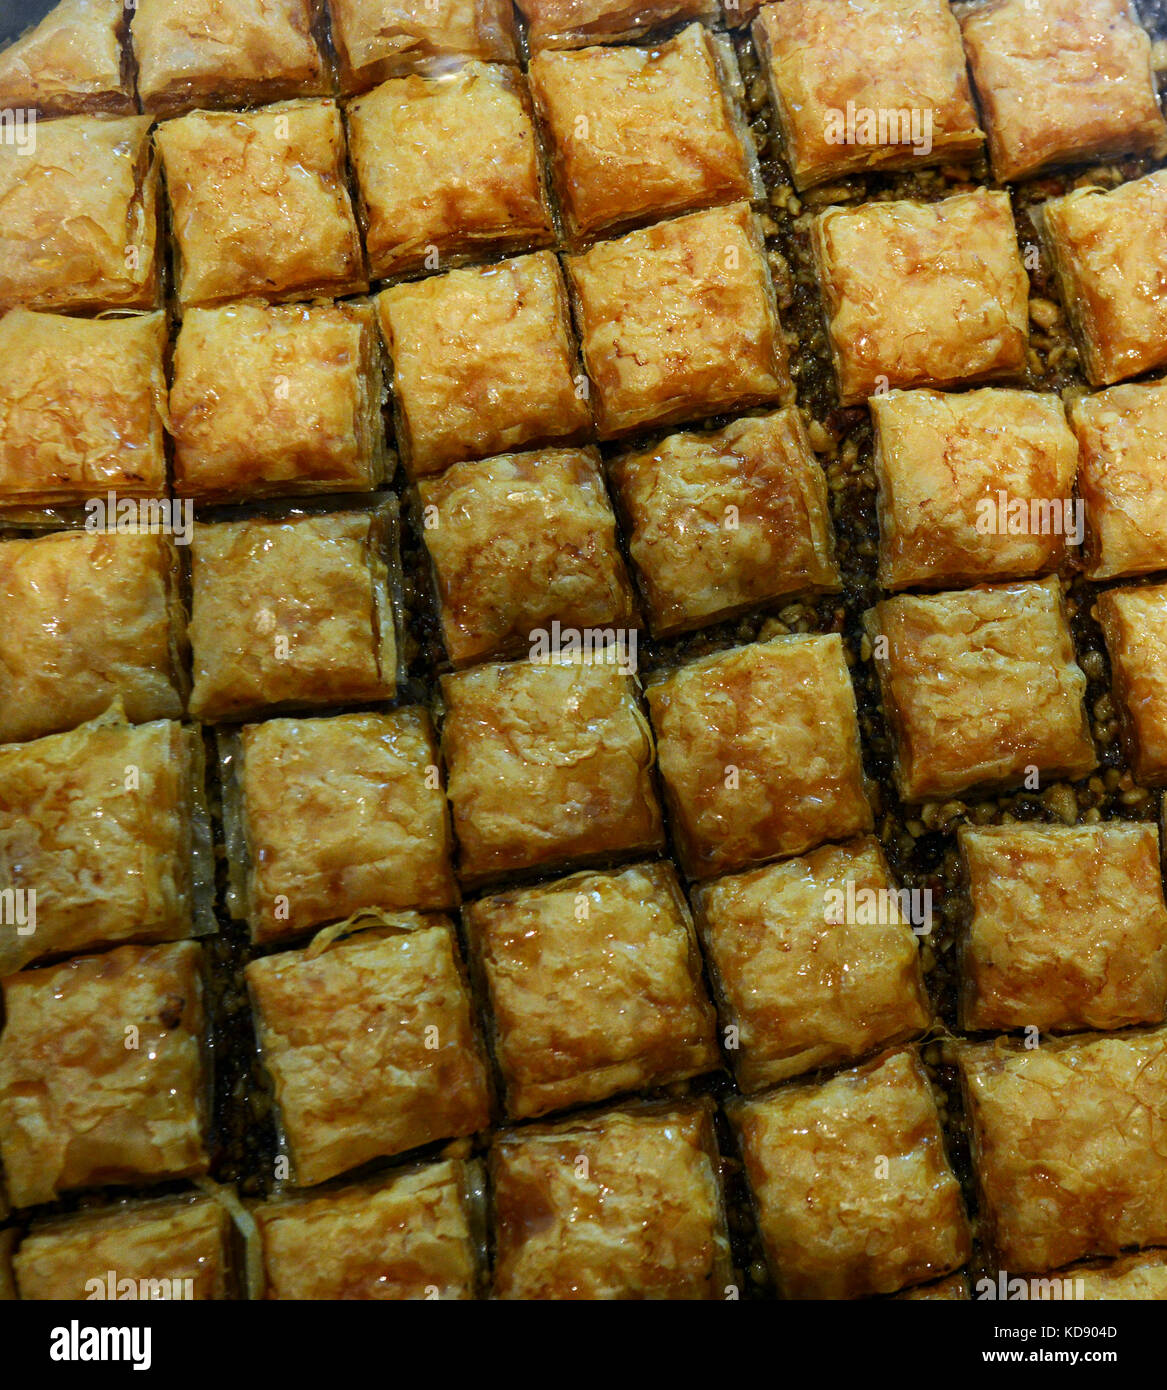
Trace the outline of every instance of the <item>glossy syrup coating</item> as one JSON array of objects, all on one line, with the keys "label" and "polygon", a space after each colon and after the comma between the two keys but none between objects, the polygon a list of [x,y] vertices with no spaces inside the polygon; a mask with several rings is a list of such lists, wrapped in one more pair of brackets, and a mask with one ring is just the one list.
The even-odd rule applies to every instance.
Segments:
[{"label": "glossy syrup coating", "polygon": [[136,111],[132,78],[124,59],[121,36],[124,13],[123,0],[60,0],[38,24],[0,52],[0,109],[34,109],[44,117],[101,113],[129,115]]},{"label": "glossy syrup coating", "polygon": [[708,24],[718,18],[717,0],[521,0],[517,7],[525,22],[526,38],[532,53],[548,48],[574,48],[637,39],[649,31],[667,27],[683,20],[700,20]]},{"label": "glossy syrup coating", "polygon": [[436,4],[431,0],[330,0],[331,37],[339,62],[343,91],[363,90],[388,78],[416,71],[449,71],[468,59],[489,62],[517,63],[518,55],[513,9],[508,0],[466,0]]},{"label": "glossy syrup coating", "polygon": [[1138,778],[1147,785],[1161,785],[1167,782],[1167,681],[1163,680],[1167,653],[1167,584],[1111,589],[1100,595],[1095,609],[1104,633],[1111,664],[1114,695],[1118,705],[1125,749]]}]

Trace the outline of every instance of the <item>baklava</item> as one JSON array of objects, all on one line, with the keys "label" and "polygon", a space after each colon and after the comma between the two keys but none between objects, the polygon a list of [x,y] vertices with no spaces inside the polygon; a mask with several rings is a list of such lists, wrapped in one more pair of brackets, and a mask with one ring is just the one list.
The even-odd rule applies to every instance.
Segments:
[{"label": "baklava", "polygon": [[525,23],[525,35],[532,54],[547,48],[578,48],[600,43],[616,43],[640,38],[653,30],[666,29],[682,20],[699,20],[708,25],[716,24],[719,16],[717,0],[517,0],[517,8]]},{"label": "baklava", "polygon": [[125,14],[123,0],[59,0],[41,21],[0,53],[0,108],[32,110],[44,117],[101,113],[128,115],[136,112],[132,74],[124,42]]},{"label": "baklava", "polygon": [[1110,589],[1099,596],[1095,611],[1104,633],[1111,666],[1114,692],[1126,754],[1137,777],[1146,785],[1159,786],[1167,781],[1167,585],[1150,585],[1142,587]]},{"label": "baklava", "polygon": [[329,0],[332,41],[339,64],[342,87],[345,91],[363,90],[389,78],[415,71],[448,71],[467,59],[489,62],[518,63],[518,54],[513,11],[509,0],[458,0],[454,3],[437,3],[433,0]]}]

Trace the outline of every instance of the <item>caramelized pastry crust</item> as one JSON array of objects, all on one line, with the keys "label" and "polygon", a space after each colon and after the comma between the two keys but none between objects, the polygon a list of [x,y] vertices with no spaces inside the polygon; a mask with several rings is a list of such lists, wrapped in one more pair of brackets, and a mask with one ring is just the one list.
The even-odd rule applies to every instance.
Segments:
[{"label": "caramelized pastry crust", "polygon": [[1167,785],[1167,584],[1134,588],[1109,590],[1099,596],[1095,612],[1102,627],[1110,657],[1115,699],[1118,705],[1124,745],[1137,779],[1145,785]]},{"label": "caramelized pastry crust", "polygon": [[649,32],[686,20],[700,20],[713,25],[718,19],[718,0],[517,0],[517,8],[525,21],[527,41],[532,52],[547,48],[572,48],[637,39]]},{"label": "caramelized pastry crust", "polygon": [[415,71],[447,71],[458,64],[452,60],[476,59],[481,61],[515,63],[518,59],[513,10],[508,0],[465,0],[435,4],[433,0],[329,0],[332,40],[339,62],[343,90],[363,90],[384,79]]},{"label": "caramelized pastry crust", "polygon": [[136,111],[130,67],[123,49],[124,0],[58,0],[43,20],[0,53],[0,109],[34,109],[43,117],[100,113],[130,115]]}]

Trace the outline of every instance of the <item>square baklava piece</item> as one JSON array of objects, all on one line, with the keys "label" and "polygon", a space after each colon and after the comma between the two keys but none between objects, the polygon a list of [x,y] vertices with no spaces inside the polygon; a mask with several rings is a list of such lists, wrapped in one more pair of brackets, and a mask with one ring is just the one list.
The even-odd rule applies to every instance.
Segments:
[{"label": "square baklava piece", "polygon": [[1080,461],[1078,485],[1085,512],[1087,575],[1097,580],[1167,569],[1167,382],[1152,382],[1117,386],[1073,401],[1068,414],[1079,443]]},{"label": "square baklava piece", "polygon": [[544,189],[540,156],[525,79],[516,67],[474,62],[434,77],[412,76],[390,80],[350,104],[347,113],[350,145],[371,276],[376,279],[447,268],[461,260],[483,260],[496,253],[543,247],[555,242],[555,230]]},{"label": "square baklava piece", "polygon": [[1167,277],[1167,171],[1160,171],[1110,190],[1087,186],[1042,204],[1033,212],[1068,311],[1085,374],[1093,386],[1106,386],[1167,364],[1167,300],[1158,289]]},{"label": "square baklava piece", "polygon": [[717,1300],[726,1297],[734,1277],[710,1102],[675,1107],[633,1106],[551,1125],[531,1126],[497,1135],[491,1153],[495,1240],[494,1297],[506,1300]]},{"label": "square baklava piece", "polygon": [[698,23],[654,47],[595,47],[538,54],[532,59],[529,79],[548,138],[557,194],[571,238],[586,239],[678,213],[759,196],[761,188],[752,141],[741,117],[733,92],[740,83],[732,50]]},{"label": "square baklava piece", "polygon": [[1058,579],[1052,578],[925,596],[902,595],[881,602],[863,619],[874,651],[885,711],[897,745],[893,776],[902,799],[911,802],[949,798],[972,790],[1008,788],[1036,774],[1043,780],[1082,777],[1098,765],[1084,706],[1086,677],[1077,665]]},{"label": "square baklava piece", "polygon": [[463,912],[473,965],[490,1003],[494,1052],[503,1079],[508,1117],[523,1119],[608,1098],[616,1093],[670,1084],[721,1066],[714,1034],[715,1017],[701,981],[701,959],[688,907],[671,864],[651,863],[603,873],[585,873],[537,887],[506,892],[468,904]]},{"label": "square baklava piece", "polygon": [[833,0],[786,0],[762,6],[751,30],[768,79],[773,106],[795,183],[800,189],[865,170],[921,168],[935,163],[956,164],[977,157],[984,143],[969,85],[960,31],[946,0],[851,0],[844,6]]},{"label": "square baklava piece", "polygon": [[359,233],[347,185],[344,132],[337,102],[327,98],[283,103],[248,112],[196,112],[162,123],[157,132],[171,211],[177,296],[183,309],[251,295],[274,301],[351,294],[368,288]]},{"label": "square baklava piece", "polygon": [[894,391],[873,397],[869,403],[875,429],[874,465],[879,489],[879,582],[886,590],[953,587],[991,579],[1025,578],[1057,569],[1080,541],[1073,495],[1079,452],[1059,395],[989,388],[950,395],[930,390]]},{"label": "square baklava piece", "polygon": [[566,258],[580,329],[583,358],[593,389],[601,438],[784,400],[791,392],[786,343],[778,318],[760,224],[747,203],[739,202],[726,207],[692,214],[637,231]]},{"label": "square baklava piece", "polygon": [[865,789],[855,697],[839,635],[781,637],[705,657],[660,675],[649,683],[646,694],[659,745],[659,763],[681,864],[690,878],[703,878],[770,859],[802,853],[827,840],[841,839],[872,829],[872,813]]},{"label": "square baklava piece", "polygon": [[1162,1022],[1167,1004],[1167,916],[1160,873],[1159,834],[1154,823],[1112,823],[1069,827],[1051,825],[961,826],[959,841],[971,899],[971,917],[962,951],[961,1022],[968,1031],[1035,1028],[1042,1032],[1116,1028]]},{"label": "square baklava piece", "polygon": [[1132,0],[992,0],[977,6],[965,6],[961,19],[964,43],[988,128],[990,156],[997,181],[1014,182],[1057,166],[1132,155],[1167,155],[1167,127],[1158,103],[1148,35],[1140,25]]},{"label": "square baklava piece", "polygon": [[130,723],[182,718],[186,679],[181,659],[186,619],[179,594],[179,561],[174,541],[161,534],[70,532],[0,543],[0,743],[17,742],[71,729],[102,714],[118,698]]},{"label": "square baklava piece", "polygon": [[654,753],[652,732],[641,709],[634,675],[606,659],[619,649],[608,648],[587,658],[491,664],[441,678],[445,711],[441,739],[463,884],[475,886],[510,873],[555,869],[600,858],[652,853],[664,847],[662,821],[652,776]]},{"label": "square baklava piece", "polygon": [[480,268],[462,269],[384,290],[377,299],[384,339],[393,362],[398,442],[406,467],[414,477],[440,471],[451,463],[556,440],[578,442],[591,428],[587,383],[580,371],[572,334],[568,299],[559,264],[553,253],[545,251]]},{"label": "square baklava piece", "polygon": [[151,147],[149,116],[103,117],[78,116],[37,123],[30,144],[0,142],[0,201],[5,213],[0,228],[0,310],[20,303],[32,308],[74,312],[153,308],[158,300],[157,231],[157,171]]},{"label": "square baklava piece", "polygon": [[485,1233],[484,1196],[480,1165],[454,1158],[320,1194],[267,1202],[252,1209],[262,1250],[263,1297],[270,1300],[469,1300],[479,1296],[484,1274],[482,1249]]},{"label": "square baklava piece", "polygon": [[93,1299],[221,1300],[231,1297],[233,1224],[226,1207],[210,1197],[183,1196],[143,1201],[136,1201],[35,1224],[17,1252],[14,1267],[22,1300],[75,1301]]},{"label": "square baklava piece", "polygon": [[368,491],[382,484],[388,465],[381,409],[383,388],[379,336],[372,304],[361,302],[307,305],[238,304],[187,311],[177,337],[169,402],[176,492],[207,501],[237,501],[270,495]]},{"label": "square baklava piece", "polygon": [[107,716],[75,730],[0,748],[0,887],[28,905],[25,922],[9,918],[0,929],[0,974],[43,956],[130,940],[171,940],[191,935],[195,921],[195,895],[209,869],[204,843],[205,811],[202,801],[203,747],[198,732],[164,720],[132,727]]},{"label": "square baklava piece", "polygon": [[812,242],[826,308],[827,327],[842,405],[856,405],[891,387],[948,386],[1017,374],[1025,367],[1028,343],[1028,278],[1021,256],[1008,194],[982,188],[929,204],[903,200],[828,208],[815,219]]},{"label": "square baklava piece", "polygon": [[60,0],[43,19],[0,52],[0,109],[35,111],[42,117],[103,113],[129,115],[136,111],[131,60],[125,42],[125,14],[123,0]]},{"label": "square baklava piece", "polygon": [[447,918],[406,914],[373,918],[353,934],[315,949],[287,951],[251,961],[246,970],[262,1058],[273,1083],[276,1114],[297,1186],[314,1185],[378,1158],[392,1156],[437,1140],[472,1135],[490,1124],[489,1080],[452,925]]},{"label": "square baklava piece", "polygon": [[95,496],[103,502],[110,490],[122,497],[165,496],[167,482],[164,437],[167,400],[164,354],[167,338],[166,316],[159,312],[118,319],[79,319],[15,308],[0,319],[0,507],[78,505]]},{"label": "square baklava piece", "polygon": [[741,1090],[751,1092],[823,1066],[855,1061],[867,1053],[923,1032],[932,1021],[913,924],[921,933],[930,923],[910,923],[877,841],[867,838],[844,845],[823,847],[802,858],[722,878],[696,889],[693,907],[719,1007],[723,1036]]},{"label": "square baklava piece", "polygon": [[553,619],[578,630],[610,627],[624,630],[637,626],[636,604],[617,542],[616,525],[595,449],[551,449],[453,465],[441,476],[418,485],[423,512],[423,537],[434,572],[445,648],[455,665],[528,650],[537,631],[547,631]]},{"label": "square baklava piece", "polygon": [[667,635],[722,620],[754,605],[793,595],[838,591],[840,584],[825,473],[814,456],[800,412],[793,407],[772,414],[738,420],[718,432],[673,434],[652,448],[616,457],[608,470],[626,523],[628,546],[654,634]]},{"label": "square baklava piece", "polygon": [[577,48],[597,44],[629,41],[685,20],[700,20],[712,25],[719,18],[717,0],[518,0],[517,7],[524,20],[527,42],[532,53],[548,48]]},{"label": "square baklava piece", "polygon": [[1160,1029],[1112,1036],[1085,1035],[1049,1041],[1036,1048],[997,1042],[955,1046],[970,1127],[972,1159],[979,1189],[981,1229],[1000,1265],[1012,1272],[1049,1270],[1088,1255],[1117,1255],[1126,1248],[1167,1243],[1167,1157],[1162,1140],[1163,1116],[1167,1101],[1167,1031]]},{"label": "square baklava piece", "polygon": [[58,965],[19,973],[0,981],[6,1017],[0,1040],[0,1152],[12,1204],[17,1208],[53,1201],[62,1193],[84,1187],[146,1183],[206,1173],[208,1165],[209,1075],[204,1056],[205,1017],[202,951],[193,941],[164,945],[119,947],[101,955],[76,957]]},{"label": "square baklava piece", "polygon": [[1099,596],[1095,610],[1102,627],[1111,664],[1113,685],[1125,751],[1138,782],[1154,786],[1167,784],[1167,584],[1108,590]]},{"label": "square baklava piece", "polygon": [[895,1292],[961,1268],[970,1253],[970,1238],[960,1188],[947,1160],[939,1116],[926,1074],[914,1050],[903,1050],[827,1081],[790,1085],[763,1097],[730,1103],[769,1268],[782,1297],[789,1299],[854,1299]]},{"label": "square baklava piece", "polygon": [[388,504],[373,512],[358,511],[196,524],[192,549],[192,615],[190,627],[194,674],[189,710],[204,722],[244,718],[271,709],[349,704],[392,699],[397,689],[397,636],[389,568],[396,565],[396,511]]},{"label": "square baklava piece", "polygon": [[243,862],[234,863],[241,912],[249,922],[253,941],[266,944],[368,908],[429,910],[456,907],[460,899],[452,865],[452,844],[447,805],[439,778],[437,745],[428,713],[418,706],[381,714],[352,714],[320,719],[276,719],[241,729],[235,775]]},{"label": "square baklava piece", "polygon": [[299,96],[322,95],[330,89],[331,79],[314,36],[321,8],[317,0],[235,0],[227,7],[218,0],[135,0],[130,28],[137,67],[137,88],[143,110],[162,117],[199,108],[251,106]]},{"label": "square baklava piece", "polygon": [[449,72],[459,65],[459,60],[517,63],[518,55],[513,11],[509,0],[455,0],[455,4],[434,0],[329,0],[331,38],[339,63],[343,91],[363,90],[388,78],[415,71]]}]

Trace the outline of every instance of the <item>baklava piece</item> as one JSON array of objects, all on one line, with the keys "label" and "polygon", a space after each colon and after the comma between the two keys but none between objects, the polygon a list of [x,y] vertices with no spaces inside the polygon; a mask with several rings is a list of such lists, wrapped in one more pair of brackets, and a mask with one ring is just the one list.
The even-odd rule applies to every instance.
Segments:
[{"label": "baklava piece", "polygon": [[299,96],[322,95],[330,89],[331,80],[312,32],[320,10],[318,0],[234,0],[226,6],[219,0],[135,0],[131,24],[134,55],[137,62],[137,87],[143,110],[162,117],[198,108],[251,106]]},{"label": "baklava piece", "polygon": [[789,407],[769,415],[739,420],[717,432],[675,434],[650,449],[617,457],[608,467],[627,526],[628,543],[653,632],[663,636],[722,620],[752,606],[791,595],[838,591],[840,585],[825,473],[815,458],[799,410]]},{"label": "baklava piece", "polygon": [[153,308],[158,299],[157,234],[157,171],[151,148],[149,116],[95,117],[78,116],[37,123],[31,144],[0,142],[0,203],[5,211],[0,227],[0,310],[16,305],[59,311]]},{"label": "baklava piece", "polygon": [[960,829],[959,841],[970,890],[972,914],[962,953],[961,1023],[968,1030],[1036,1028],[1042,1032],[1116,1028],[1163,1021],[1167,1001],[1167,916],[1160,874],[1159,835],[1154,823],[1115,823],[1082,826],[1018,825]]},{"label": "baklava piece", "polygon": [[497,253],[547,246],[555,241],[555,230],[545,194],[539,152],[525,79],[516,67],[476,63],[429,78],[416,75],[388,81],[349,105],[347,113],[350,144],[371,275],[376,279],[447,268],[461,260],[481,260]]},{"label": "baklava piece", "polygon": [[735,61],[702,25],[694,24],[672,39],[652,47],[591,47],[569,52],[544,52],[532,59],[530,74],[533,93],[548,135],[557,194],[572,239],[589,238],[671,215],[758,196],[761,191],[752,142],[734,103]]},{"label": "baklava piece", "polygon": [[446,918],[406,914],[382,919],[323,949],[292,950],[254,960],[246,968],[262,1058],[273,1081],[275,1104],[296,1186],[314,1185],[378,1158],[392,1156],[437,1140],[470,1135],[487,1127],[491,1118],[488,1078],[452,926]]},{"label": "baklava piece", "polygon": [[16,969],[31,959],[128,940],[163,941],[189,936],[193,930],[196,880],[204,866],[196,861],[205,813],[202,803],[203,746],[197,732],[166,720],[132,727],[103,718],[72,731],[0,749],[0,886],[28,906],[27,920],[0,925],[0,972]]},{"label": "baklava piece", "polygon": [[1025,367],[1028,342],[1028,278],[1019,249],[1009,195],[983,188],[928,204],[904,200],[828,208],[815,219],[812,241],[826,306],[827,326],[842,405],[856,405],[891,387],[946,386],[1017,374]]},{"label": "baklava piece", "polygon": [[1108,191],[1087,186],[1039,205],[1034,214],[1069,314],[1086,376],[1093,386],[1106,386],[1167,364],[1167,300],[1160,288],[1167,276],[1167,171],[1159,171]]},{"label": "baklava piece", "polygon": [[1109,590],[1098,597],[1096,612],[1102,627],[1111,664],[1114,691],[1125,750],[1137,780],[1147,786],[1167,785],[1167,585]]},{"label": "baklava piece", "polygon": [[331,98],[284,103],[249,112],[196,112],[162,123],[157,132],[171,210],[177,294],[183,309],[251,295],[274,301],[350,294],[367,289],[363,253],[346,180],[344,131],[338,106]]},{"label": "baklava piece", "polygon": [[513,9],[508,0],[393,0],[329,0],[332,40],[340,66],[342,87],[345,92],[365,89],[386,79],[415,71],[449,72],[465,59],[517,64],[518,56]]},{"label": "baklava piece", "polygon": [[[854,1061],[868,1053],[925,1031],[932,1019],[913,928],[877,842],[870,838],[840,846],[825,846],[806,857],[720,879],[695,890],[694,912],[718,1001],[723,1037],[741,1090],[750,1092],[820,1067]],[[921,935],[930,922],[919,922]]]},{"label": "baklava piece", "polygon": [[786,344],[778,318],[760,224],[746,202],[695,213],[603,242],[566,259],[575,299],[585,366],[593,384],[600,437],[611,438],[637,430],[779,401],[791,394]]},{"label": "baklava piece", "polygon": [[60,1193],[83,1187],[145,1183],[206,1173],[208,1165],[209,1077],[204,1057],[204,985],[201,947],[191,941],[159,946],[121,946],[111,951],[13,975],[0,982],[7,1019],[0,1037],[0,1151],[12,1203],[19,1208],[55,1200]]},{"label": "baklava piece", "polygon": [[640,38],[653,31],[686,20],[700,20],[713,25],[719,14],[717,0],[518,0],[517,7],[525,22],[527,42],[532,53],[545,49],[577,48],[597,44],[621,42]]},{"label": "baklava piece", "polygon": [[1152,1251],[1120,1257],[1108,1263],[1072,1267],[1062,1271],[1063,1278],[1074,1279],[1073,1296],[1089,1301],[1167,1301],[1167,1251]]},{"label": "baklava piece", "polygon": [[192,615],[190,630],[194,670],[190,709],[193,716],[206,722],[244,718],[271,709],[364,703],[392,699],[397,685],[397,641],[388,567],[396,562],[396,512],[390,505],[375,511],[292,516],[284,520],[255,519],[196,525],[192,550]]},{"label": "baklava piece", "polygon": [[638,626],[635,601],[618,546],[615,520],[605,489],[598,452],[593,449],[552,449],[454,465],[438,478],[420,483],[424,541],[434,570],[445,648],[456,666],[492,656],[526,653],[537,631],[547,631],[553,620],[577,629],[613,627],[623,630]]},{"label": "baklava piece", "polygon": [[130,61],[124,42],[124,0],[62,0],[37,24],[0,53],[0,107],[10,110],[35,110],[42,117],[103,113],[126,115],[136,112]]},{"label": "baklava piece", "polygon": [[1000,182],[1012,182],[1061,165],[1143,154],[1158,158],[1167,153],[1167,127],[1157,101],[1149,37],[1139,24],[1132,0],[993,0],[985,5],[964,7],[961,23],[972,74],[987,124],[993,172]]},{"label": "baklava piece", "polygon": [[481,1244],[484,1231],[484,1197],[478,1165],[459,1160],[448,1160],[324,1194],[265,1203],[253,1209],[262,1249],[264,1296],[270,1300],[467,1300],[477,1298],[483,1278]]},{"label": "baklava piece", "polygon": [[0,542],[0,743],[13,743],[71,729],[102,714],[120,697],[127,720],[134,723],[183,717],[185,676],[180,657],[186,622],[178,588],[180,563],[171,538],[154,534],[110,534],[72,531],[36,538]]},{"label": "baklava piece", "polygon": [[546,661],[488,665],[442,678],[442,691],[446,707],[441,736],[463,885],[478,885],[514,872],[555,869],[600,858],[650,853],[663,849],[663,827],[652,776],[653,735],[639,704],[636,679],[609,658],[620,653],[613,647],[574,659],[553,652]]},{"label": "baklava piece", "polygon": [[473,965],[489,998],[495,1055],[503,1079],[507,1116],[518,1120],[606,1099],[618,1093],[666,1085],[720,1067],[713,1012],[701,980],[701,959],[688,907],[671,864],[651,863],[603,873],[585,873],[529,889],[510,891],[467,905],[464,918]]},{"label": "baklava piece", "polygon": [[1167,1244],[1167,1155],[1162,1138],[1164,1108],[1167,1104],[1167,1033],[1160,1029],[1141,1033],[1046,1040],[1037,1048],[998,1042],[955,1046],[971,1133],[972,1159],[979,1186],[982,1230],[1001,1266],[1012,1272],[1044,1272],[1088,1255],[1115,1255],[1132,1246]]},{"label": "baklava piece", "polygon": [[1098,765],[1084,706],[1087,679],[1077,665],[1058,579],[1049,579],[925,596],[902,595],[878,603],[863,619],[874,651],[884,707],[897,744],[893,774],[901,797],[909,802],[948,798],[979,789],[1005,789],[1028,779],[1081,778]]},{"label": "baklava piece", "polygon": [[879,488],[878,507],[880,536],[879,581],[886,590],[954,587],[990,579],[1024,578],[1057,569],[1080,541],[1073,496],[1079,451],[1059,395],[989,388],[954,395],[922,390],[877,395],[869,402],[875,429],[874,465]]},{"label": "baklava piece", "polygon": [[579,442],[591,429],[587,382],[581,374],[572,337],[568,299],[559,264],[552,252],[545,251],[480,268],[462,269],[384,290],[377,299],[383,333],[393,364],[398,441],[406,467],[413,476],[441,472],[451,463],[552,441]]},{"label": "baklava piece", "polygon": [[788,1299],[853,1299],[894,1292],[960,1269],[970,1253],[970,1237],[959,1186],[947,1161],[939,1117],[927,1077],[914,1051],[904,1050],[819,1084],[805,1083],[785,1087],[763,1097],[730,1103],[770,1270],[782,1296]]},{"label": "baklava piece", "polygon": [[176,492],[208,501],[236,501],[269,495],[368,491],[382,484],[388,466],[381,409],[383,391],[379,337],[372,304],[358,302],[308,305],[239,304],[188,311],[178,333],[169,402]]},{"label": "baklava piece", "polygon": [[1085,507],[1087,576],[1097,580],[1167,569],[1167,382],[1121,385],[1072,402],[1068,414],[1080,446],[1079,490]]},{"label": "baklava piece", "polygon": [[129,1203],[53,1220],[32,1228],[16,1255],[15,1268],[21,1298],[28,1300],[76,1301],[94,1299],[222,1300],[233,1292],[231,1249],[233,1226],[225,1206],[208,1197],[179,1197]]},{"label": "baklava piece", "polygon": [[720,1160],[712,1123],[711,1103],[675,1107],[634,1106],[555,1124],[531,1126],[497,1135],[491,1154],[496,1249],[494,1296],[506,1300],[717,1300],[726,1297],[734,1277],[720,1177]]},{"label": "baklava piece", "polygon": [[827,840],[842,839],[872,829],[872,812],[865,790],[855,698],[839,635],[781,637],[705,657],[657,677],[645,691],[659,744],[659,760],[680,860],[689,878],[703,878],[777,857],[800,854]]},{"label": "baklava piece", "polygon": [[972,160],[980,153],[984,139],[973,103],[960,31],[946,0],[853,0],[842,6],[835,0],[786,0],[762,6],[751,31],[768,78],[775,113],[795,183],[801,189],[849,174],[877,169],[907,169]]},{"label": "baklava piece", "polygon": [[437,747],[428,713],[418,706],[383,714],[355,714],[309,720],[278,719],[245,727],[239,736],[238,801],[247,863],[233,866],[240,880],[242,907],[256,943],[277,941],[317,925],[349,917],[364,908],[446,910],[461,901],[452,868],[452,844],[447,805],[439,777]]}]

